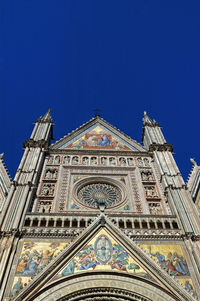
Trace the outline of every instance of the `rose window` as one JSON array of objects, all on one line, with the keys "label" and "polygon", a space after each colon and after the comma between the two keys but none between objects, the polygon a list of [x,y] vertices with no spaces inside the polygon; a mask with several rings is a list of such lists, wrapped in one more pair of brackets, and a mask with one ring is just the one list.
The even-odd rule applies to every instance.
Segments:
[{"label": "rose window", "polygon": [[122,196],[121,192],[119,188],[111,184],[103,183],[92,183],[81,187],[78,191],[77,196],[80,202],[90,206],[90,207],[97,208],[102,204],[104,204],[106,208],[112,207],[119,204],[122,200]]}]

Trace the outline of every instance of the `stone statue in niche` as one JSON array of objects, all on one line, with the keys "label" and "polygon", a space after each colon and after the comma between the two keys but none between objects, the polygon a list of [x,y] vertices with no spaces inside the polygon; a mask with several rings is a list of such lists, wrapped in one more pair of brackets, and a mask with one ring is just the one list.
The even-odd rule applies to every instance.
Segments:
[{"label": "stone statue in niche", "polygon": [[133,159],[132,158],[128,158],[127,161],[128,161],[128,165],[131,166],[133,165]]},{"label": "stone statue in niche", "polygon": [[57,172],[56,168],[53,172],[52,177],[53,179],[57,179],[58,170]]},{"label": "stone statue in niche", "polygon": [[55,186],[54,184],[51,184],[49,188],[49,195],[53,195],[54,194]]},{"label": "stone statue in niche", "polygon": [[83,157],[82,161],[83,165],[88,165],[89,163],[89,158],[87,157]]},{"label": "stone statue in niche", "polygon": [[141,173],[142,181],[153,181],[154,180],[152,172],[148,171],[142,171]]},{"label": "stone statue in niche", "polygon": [[48,164],[52,164],[53,162],[53,157],[51,155],[48,159]]},{"label": "stone statue in niche", "polygon": [[49,188],[47,184],[44,184],[42,188],[41,195],[48,195],[49,193]]},{"label": "stone statue in niche", "polygon": [[143,166],[143,162],[142,158],[137,158],[138,166],[141,166],[139,167]]},{"label": "stone statue in niche", "polygon": [[149,198],[157,198],[158,197],[157,192],[154,186],[145,186],[144,189],[145,189],[146,197]]},{"label": "stone statue in niche", "polygon": [[59,172],[55,169],[47,169],[45,176],[46,179],[56,179],[57,178],[57,174]]},{"label": "stone statue in niche", "polygon": [[54,163],[55,161],[55,164],[59,164],[60,162],[60,156],[56,156],[55,159]]},{"label": "stone statue in niche", "polygon": [[148,158],[144,158],[143,160],[144,164],[144,166],[149,167],[150,166],[149,161],[149,159]]},{"label": "stone statue in niche", "polygon": [[49,170],[46,171],[45,178],[49,179],[52,178],[52,174],[51,170],[47,169]]},{"label": "stone statue in niche", "polygon": [[109,160],[109,162],[111,166],[115,166],[116,165],[116,161],[114,157],[110,157]]},{"label": "stone statue in niche", "polygon": [[97,165],[97,157],[91,157],[91,165]]},{"label": "stone statue in niche", "polygon": [[50,213],[51,209],[51,205],[50,204],[46,204],[43,202],[40,203],[39,212],[44,213]]},{"label": "stone statue in niche", "polygon": [[119,165],[122,166],[126,166],[126,159],[122,157],[120,158],[119,159]]},{"label": "stone statue in niche", "polygon": [[102,157],[101,160],[101,164],[103,165],[107,165],[107,158],[106,157]]},{"label": "stone statue in niche", "polygon": [[72,164],[77,165],[79,163],[79,159],[78,156],[76,156],[72,158]]},{"label": "stone statue in niche", "polygon": [[70,156],[64,156],[63,160],[63,164],[69,164],[70,162]]},{"label": "stone statue in niche", "polygon": [[160,215],[162,214],[162,210],[161,209],[160,203],[149,203],[149,210],[150,214],[155,215]]}]

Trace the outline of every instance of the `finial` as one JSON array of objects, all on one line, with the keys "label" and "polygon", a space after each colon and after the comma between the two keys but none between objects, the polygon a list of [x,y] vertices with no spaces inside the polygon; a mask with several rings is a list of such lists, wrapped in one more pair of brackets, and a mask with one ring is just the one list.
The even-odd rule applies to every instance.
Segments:
[{"label": "finial", "polygon": [[1,153],[0,155],[0,159],[3,159],[4,155],[4,153]]},{"label": "finial", "polygon": [[98,109],[94,109],[95,115],[95,117],[100,117],[100,110]]},{"label": "finial", "polygon": [[193,165],[197,165],[196,160],[195,162],[194,158],[190,158],[190,160]]},{"label": "finial", "polygon": [[144,116],[148,114],[146,113],[148,112],[144,111]]}]

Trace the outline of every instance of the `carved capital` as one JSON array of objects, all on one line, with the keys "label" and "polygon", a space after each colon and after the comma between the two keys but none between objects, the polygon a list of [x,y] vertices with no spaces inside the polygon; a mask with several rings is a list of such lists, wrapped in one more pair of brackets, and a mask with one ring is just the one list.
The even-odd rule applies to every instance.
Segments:
[{"label": "carved capital", "polygon": [[34,148],[42,148],[47,149],[48,147],[48,142],[42,139],[42,140],[35,141],[31,139],[27,140],[26,140],[23,145],[25,149],[26,147],[31,148],[31,147]]},{"label": "carved capital", "polygon": [[167,151],[172,152],[173,150],[173,146],[170,144],[164,143],[166,144],[158,144],[154,143],[149,146],[149,151],[153,152],[154,151]]}]

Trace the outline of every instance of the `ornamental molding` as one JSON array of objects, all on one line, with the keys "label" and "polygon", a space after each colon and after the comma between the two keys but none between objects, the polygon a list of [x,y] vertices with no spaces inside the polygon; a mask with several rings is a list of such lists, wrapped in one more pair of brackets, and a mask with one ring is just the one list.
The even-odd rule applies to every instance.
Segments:
[{"label": "ornamental molding", "polygon": [[149,150],[150,152],[157,151],[168,151],[173,152],[173,146],[170,144],[164,143],[166,144],[158,144],[154,143],[149,146]]},{"label": "ornamental molding", "polygon": [[59,301],[80,301],[84,299],[86,301],[102,301],[100,300],[109,301],[127,301],[131,300],[136,301],[150,301],[150,299],[142,296],[139,294],[126,290],[114,288],[98,287],[100,288],[94,288],[83,290],[79,290],[64,297],[59,299]]},{"label": "ornamental molding", "polygon": [[25,149],[26,148],[44,148],[46,150],[48,149],[48,145],[49,145],[47,141],[43,139],[41,140],[36,141],[32,139],[28,139],[30,140],[26,140],[23,145]]},{"label": "ornamental molding", "polygon": [[114,156],[112,155],[119,156],[128,156],[132,157],[141,156],[143,157],[148,156],[153,158],[153,153],[149,151],[142,151],[144,152],[138,151],[127,151],[105,150],[82,150],[64,149],[53,149],[49,147],[48,146],[47,153],[48,155],[59,154],[64,154],[68,155],[69,154],[76,155],[80,155],[82,156],[87,155],[91,156],[92,155],[100,155]]}]

